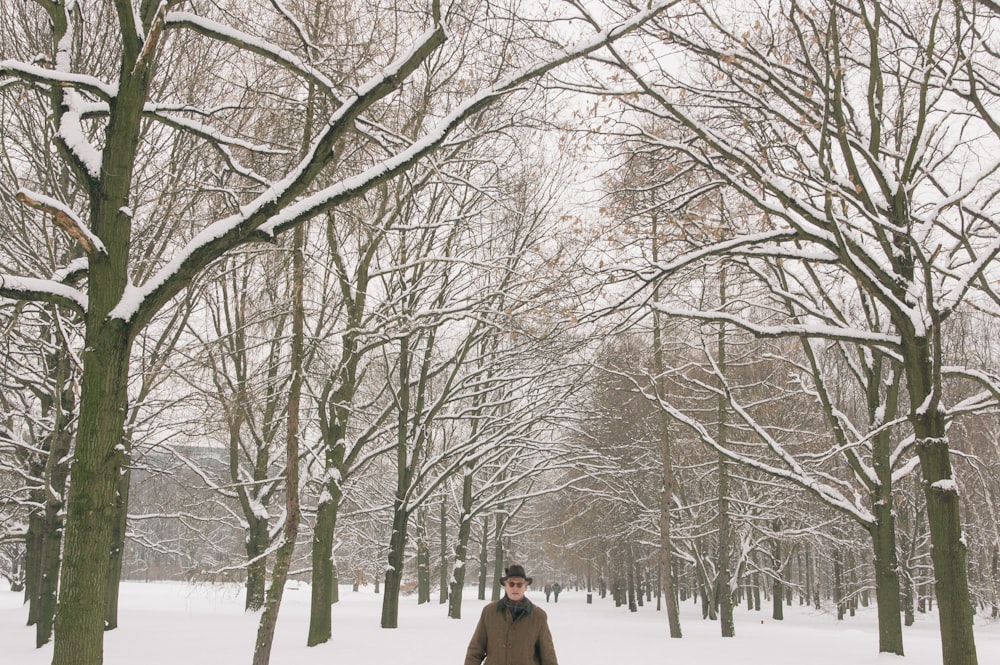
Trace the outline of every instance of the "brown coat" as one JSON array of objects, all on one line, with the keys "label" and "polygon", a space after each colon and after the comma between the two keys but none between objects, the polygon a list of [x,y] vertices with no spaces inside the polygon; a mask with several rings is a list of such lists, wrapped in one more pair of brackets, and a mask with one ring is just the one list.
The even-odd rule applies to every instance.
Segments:
[{"label": "brown coat", "polygon": [[515,622],[504,604],[505,599],[485,605],[469,646],[464,665],[480,665],[485,660],[487,665],[558,665],[551,634],[548,626],[546,612],[528,601],[527,611]]}]

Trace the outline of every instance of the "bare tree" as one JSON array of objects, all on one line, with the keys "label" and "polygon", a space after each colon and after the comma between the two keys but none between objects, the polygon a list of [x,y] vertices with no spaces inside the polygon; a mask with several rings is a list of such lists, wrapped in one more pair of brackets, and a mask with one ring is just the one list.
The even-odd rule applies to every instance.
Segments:
[{"label": "bare tree", "polygon": [[[660,143],[709,171],[752,203],[761,215],[757,226],[653,268],[646,275],[655,280],[710,255],[767,255],[778,261],[832,269],[844,282],[868,295],[889,329],[875,330],[842,325],[830,311],[802,308],[802,320],[774,328],[736,316],[707,312],[701,318],[729,321],[761,335],[790,334],[867,343],[899,358],[928,510],[944,658],[949,665],[975,665],[976,657],[960,501],[950,456],[948,424],[955,412],[948,408],[947,390],[954,375],[977,376],[987,404],[998,394],[996,382],[980,373],[943,365],[944,322],[972,298],[997,301],[983,277],[1000,250],[995,218],[995,164],[975,157],[996,152],[996,135],[976,131],[963,113],[953,113],[965,103],[952,82],[963,73],[974,42],[949,16],[956,5],[944,2],[905,8],[887,3],[830,2],[806,10],[795,3],[727,9],[725,16],[704,6],[681,25],[662,25],[640,70],[619,53],[608,63],[631,76],[637,96],[625,100],[636,109],[671,119],[684,130],[681,138],[663,137]],[[653,59],[664,47],[663,37],[688,66],[668,69]]]},{"label": "bare tree", "polygon": [[[106,604],[114,493],[125,458],[119,451],[127,409],[127,386],[134,339],[176,295],[218,258],[241,245],[271,239],[409,169],[416,162],[434,151],[463,120],[563,63],[600,48],[651,18],[667,5],[657,5],[553,55],[540,57],[457,101],[440,121],[412,141],[395,141],[361,118],[401,87],[447,42],[440,6],[435,2],[427,19],[428,31],[409,40],[403,54],[346,93],[323,71],[254,33],[254,21],[238,29],[209,15],[179,11],[179,3],[142,2],[138,7],[120,1],[108,10],[110,22],[91,14],[108,6],[41,2],[27,19],[50,24],[51,39],[42,50],[46,64],[6,58],[0,66],[4,97],[27,86],[46,93],[48,104],[38,104],[33,112],[52,116],[55,146],[86,194],[86,202],[79,207],[28,187],[20,189],[20,199],[54,220],[84,252],[87,271],[86,290],[41,275],[11,271],[0,277],[0,295],[9,299],[43,301],[81,315],[85,328],[79,430],[67,508],[67,521],[54,654],[54,664],[96,665],[102,658],[104,621],[91,610]],[[221,157],[224,180],[212,196],[201,186],[196,191],[218,198],[228,214],[173,237],[149,272],[137,272],[135,246],[140,224],[153,223],[160,200],[138,200],[135,181],[149,168],[160,168],[144,149],[155,142],[151,127],[192,136]],[[326,98],[325,117],[301,159],[296,148],[253,141],[260,132],[246,131],[244,123],[257,117],[239,103],[241,65],[257,60],[277,63],[289,73],[287,79],[270,79],[278,87],[289,81],[299,91],[310,85]],[[195,95],[160,96],[157,84],[182,65],[202,72],[204,65],[187,45],[209,39],[231,55],[228,66],[216,80],[221,89]],[[313,190],[321,173],[333,171],[348,141],[378,140],[387,151],[385,159],[358,173],[338,173],[329,185]],[[283,19],[294,31],[298,23],[282,5],[241,6],[244,16],[273,18],[258,24],[263,33]],[[114,36],[75,60],[70,46],[91,37],[90,26],[115,26]],[[275,90],[290,118],[301,118],[297,95]],[[271,168],[255,170],[253,161],[268,161]]]}]

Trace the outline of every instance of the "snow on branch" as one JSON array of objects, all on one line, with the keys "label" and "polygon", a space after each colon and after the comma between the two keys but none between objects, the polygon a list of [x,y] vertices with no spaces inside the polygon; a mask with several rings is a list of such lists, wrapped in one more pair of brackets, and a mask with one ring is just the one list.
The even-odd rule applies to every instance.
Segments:
[{"label": "snow on branch", "polygon": [[[643,25],[681,0],[663,0],[617,24],[579,41],[572,46],[558,49],[513,72],[493,85],[469,96],[424,136],[393,157],[361,173],[300,199],[295,200],[312,182],[312,176],[329,158],[329,149],[333,141],[354,124],[361,114],[374,103],[397,88],[446,38],[441,26],[433,28],[417,39],[409,51],[400,56],[382,72],[357,88],[354,94],[338,107],[299,165],[234,215],[214,222],[193,238],[181,252],[130,298],[112,311],[111,316],[131,320],[138,315],[148,316],[179,290],[186,281],[177,275],[190,277],[227,250],[254,239],[268,239],[350,199],[363,194],[374,186],[405,171],[418,161],[438,148],[458,125],[490,104],[564,64],[606,46]],[[166,22],[186,23],[223,34],[226,26],[192,16],[170,13]]]},{"label": "snow on branch", "polygon": [[72,238],[79,242],[88,255],[101,254],[107,254],[107,250],[100,238],[93,233],[68,206],[53,198],[22,188],[14,195],[18,201],[28,206],[42,211],[51,216],[56,224]]},{"label": "snow on branch", "polygon": [[748,321],[740,317],[727,312],[715,310],[695,310],[668,306],[655,302],[652,307],[665,315],[702,321],[731,323],[749,332],[755,336],[763,338],[791,337],[810,338],[820,338],[866,344],[879,344],[893,348],[898,347],[900,340],[899,336],[858,329],[822,324],[806,324],[764,325]]},{"label": "snow on branch", "polygon": [[0,274],[0,297],[5,297],[17,300],[30,300],[50,303],[61,306],[66,306],[81,314],[85,312],[88,306],[88,299],[85,295],[73,287],[51,280],[39,279]]},{"label": "snow on branch", "polygon": [[51,88],[74,89],[88,92],[109,102],[117,95],[117,87],[92,76],[81,74],[54,70],[44,67],[15,60],[2,60],[0,64],[0,76],[10,76],[35,83],[39,83]]},{"label": "snow on branch", "polygon": [[689,428],[706,444],[730,460],[761,471],[769,475],[789,481],[811,492],[826,504],[849,515],[860,523],[867,525],[874,524],[876,517],[862,506],[849,500],[837,489],[810,476],[799,467],[792,469],[781,468],[751,457],[740,454],[720,444],[704,425],[678,409],[670,403],[661,401],[661,407],[675,419]]},{"label": "snow on branch", "polygon": [[213,20],[188,12],[176,11],[167,14],[165,20],[166,28],[186,27],[211,38],[216,39],[261,56],[308,80],[315,82],[325,90],[332,92],[336,87],[333,81],[320,71],[303,61],[293,53],[277,47],[271,42]]}]

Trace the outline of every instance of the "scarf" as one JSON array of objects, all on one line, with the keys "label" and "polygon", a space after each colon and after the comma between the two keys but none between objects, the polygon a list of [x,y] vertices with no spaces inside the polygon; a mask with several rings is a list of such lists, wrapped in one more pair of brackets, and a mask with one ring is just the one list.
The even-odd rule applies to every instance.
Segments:
[{"label": "scarf", "polygon": [[513,601],[506,596],[504,599],[504,606],[510,610],[513,621],[517,621],[522,616],[528,612],[530,605],[526,598],[519,601]]}]

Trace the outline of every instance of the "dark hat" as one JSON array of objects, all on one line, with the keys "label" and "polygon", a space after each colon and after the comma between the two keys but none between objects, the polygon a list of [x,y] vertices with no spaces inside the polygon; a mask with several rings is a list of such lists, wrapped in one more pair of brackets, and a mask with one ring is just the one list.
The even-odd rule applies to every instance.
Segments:
[{"label": "dark hat", "polygon": [[519,577],[525,579],[525,582],[530,585],[533,579],[527,576],[523,567],[515,564],[504,569],[504,574],[501,578],[501,583],[505,583],[510,577]]}]

